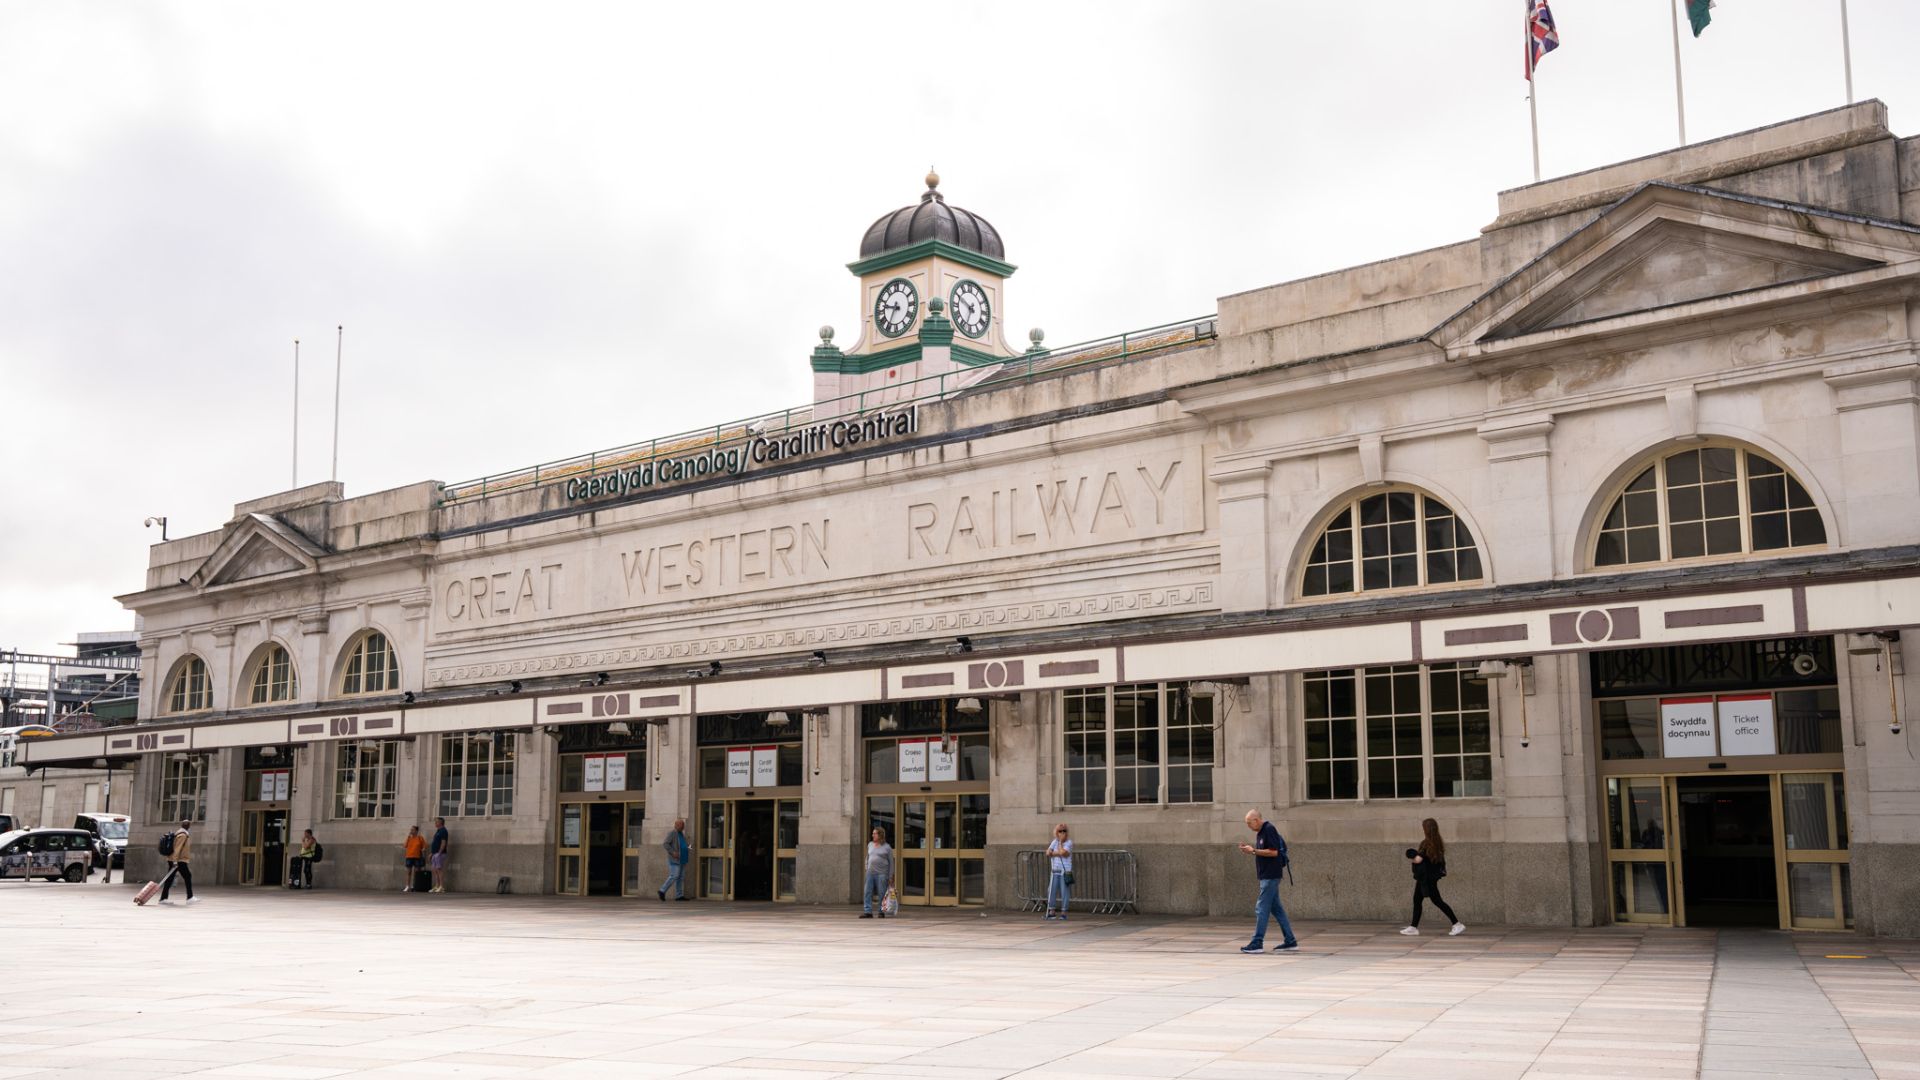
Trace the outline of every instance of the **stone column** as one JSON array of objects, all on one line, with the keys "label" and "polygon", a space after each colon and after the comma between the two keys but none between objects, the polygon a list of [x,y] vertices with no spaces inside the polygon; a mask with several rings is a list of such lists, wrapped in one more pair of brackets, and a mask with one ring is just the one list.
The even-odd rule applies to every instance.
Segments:
[{"label": "stone column", "polygon": [[1914,521],[1920,521],[1920,354],[1908,351],[1838,365],[1824,372],[1838,415],[1840,475],[1846,478],[1844,492],[1829,492],[1846,506],[1839,536],[1830,536],[1828,541],[1858,548],[1910,543]]},{"label": "stone column", "polygon": [[1221,562],[1219,600],[1222,611],[1259,611],[1274,608],[1275,586],[1268,515],[1268,479],[1272,469],[1269,462],[1244,462],[1210,476],[1217,486]]},{"label": "stone column", "polygon": [[1503,419],[1480,427],[1478,433],[1488,446],[1490,493],[1477,525],[1492,536],[1475,536],[1489,584],[1549,580],[1555,575],[1555,550],[1550,498],[1549,437],[1555,423],[1550,416],[1533,416]]},{"label": "stone column", "polygon": [[864,848],[858,837],[862,823],[859,725],[860,705],[844,705],[829,707],[824,714],[801,715],[803,738],[803,793],[795,889],[796,900],[804,903],[847,904],[858,894],[856,853]]}]

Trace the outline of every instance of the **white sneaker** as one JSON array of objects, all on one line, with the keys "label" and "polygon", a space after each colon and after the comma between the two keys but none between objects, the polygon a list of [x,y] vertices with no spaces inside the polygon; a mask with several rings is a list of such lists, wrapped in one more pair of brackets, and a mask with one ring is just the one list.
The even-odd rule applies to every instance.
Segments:
[{"label": "white sneaker", "polygon": [[198,903],[199,901],[197,897],[188,897],[185,902],[188,905],[192,905]]},{"label": "white sneaker", "polygon": [[174,906],[175,902],[170,899],[160,899],[158,902],[159,905],[170,906]]},{"label": "white sneaker", "polygon": [[1417,927],[1409,926],[1400,930],[1399,933],[1404,936],[1419,936],[1420,932]]},{"label": "white sneaker", "polygon": [[1457,936],[1463,934],[1467,928],[1464,923],[1454,923],[1449,932],[1449,936]]}]

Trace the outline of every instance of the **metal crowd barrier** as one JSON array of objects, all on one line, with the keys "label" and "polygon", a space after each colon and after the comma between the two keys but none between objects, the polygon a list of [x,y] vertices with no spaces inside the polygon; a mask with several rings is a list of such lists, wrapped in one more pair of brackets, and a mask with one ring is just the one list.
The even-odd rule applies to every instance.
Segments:
[{"label": "metal crowd barrier", "polygon": [[[1094,914],[1137,913],[1138,879],[1137,860],[1133,852],[1116,849],[1076,849],[1073,853],[1073,884],[1069,891],[1069,906],[1078,905]],[[1045,909],[1051,862],[1043,849],[1030,849],[1016,852],[1016,888],[1022,911],[1036,911]]]}]

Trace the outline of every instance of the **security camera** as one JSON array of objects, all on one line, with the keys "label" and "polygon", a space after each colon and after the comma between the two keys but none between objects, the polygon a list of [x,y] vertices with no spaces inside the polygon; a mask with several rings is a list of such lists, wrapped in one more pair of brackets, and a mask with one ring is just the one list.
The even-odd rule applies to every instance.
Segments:
[{"label": "security camera", "polygon": [[1818,668],[1818,660],[1810,653],[1802,652],[1794,655],[1791,662],[1791,668],[1797,676],[1806,677],[1815,674]]},{"label": "security camera", "polygon": [[1901,734],[1903,730],[1903,722],[1897,718],[1890,722],[1890,730],[1891,734],[1897,736]]},{"label": "security camera", "polygon": [[1520,741],[1521,748],[1527,748],[1530,744],[1530,739],[1523,737]]}]

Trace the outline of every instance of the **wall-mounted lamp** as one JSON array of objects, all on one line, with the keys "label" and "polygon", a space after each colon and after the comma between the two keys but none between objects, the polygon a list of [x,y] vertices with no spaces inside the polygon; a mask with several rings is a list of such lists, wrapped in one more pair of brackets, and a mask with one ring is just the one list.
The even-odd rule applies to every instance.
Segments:
[{"label": "wall-mounted lamp", "polygon": [[259,756],[264,759],[272,759],[278,756],[278,747],[269,745],[261,747],[259,751]]},{"label": "wall-mounted lamp", "polygon": [[955,709],[960,713],[968,715],[976,715],[983,711],[981,699],[974,697],[959,698],[955,705]]},{"label": "wall-mounted lamp", "polygon": [[607,727],[608,734],[626,736],[632,734],[632,728],[626,721],[616,721],[611,723]]},{"label": "wall-mounted lamp", "polygon": [[899,723],[896,717],[890,712],[880,714],[875,723],[875,729],[881,731],[898,731]]},{"label": "wall-mounted lamp", "polygon": [[766,725],[771,728],[782,729],[790,723],[790,715],[784,711],[775,711],[768,714],[765,720]]}]

